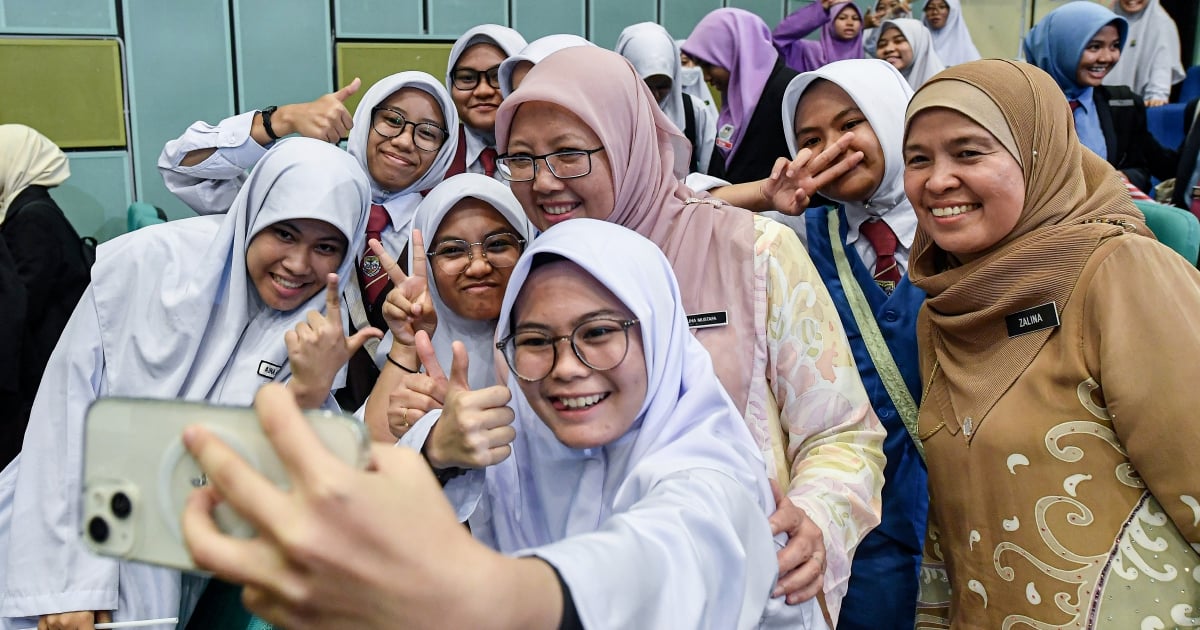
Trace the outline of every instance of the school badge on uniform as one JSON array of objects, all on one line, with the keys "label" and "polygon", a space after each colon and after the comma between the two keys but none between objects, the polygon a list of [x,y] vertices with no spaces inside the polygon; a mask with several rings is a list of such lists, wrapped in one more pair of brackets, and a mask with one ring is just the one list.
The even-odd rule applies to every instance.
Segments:
[{"label": "school badge on uniform", "polygon": [[736,128],[731,124],[724,124],[717,133],[715,144],[719,147],[727,150],[733,148],[732,139]]},{"label": "school badge on uniform", "polygon": [[364,257],[362,265],[362,272],[369,277],[373,277],[379,274],[382,269],[381,262],[377,256],[372,254]]}]

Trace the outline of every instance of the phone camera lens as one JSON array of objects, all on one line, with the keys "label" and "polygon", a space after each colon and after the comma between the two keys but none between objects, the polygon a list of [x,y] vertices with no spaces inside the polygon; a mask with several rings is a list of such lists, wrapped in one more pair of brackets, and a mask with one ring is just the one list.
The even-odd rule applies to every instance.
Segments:
[{"label": "phone camera lens", "polygon": [[120,519],[124,519],[128,517],[132,510],[132,503],[128,496],[122,492],[117,492],[112,497],[110,505],[112,511],[115,516]]},{"label": "phone camera lens", "polygon": [[102,544],[107,541],[109,534],[109,526],[102,517],[96,516],[91,519],[88,524],[88,535],[96,542]]}]

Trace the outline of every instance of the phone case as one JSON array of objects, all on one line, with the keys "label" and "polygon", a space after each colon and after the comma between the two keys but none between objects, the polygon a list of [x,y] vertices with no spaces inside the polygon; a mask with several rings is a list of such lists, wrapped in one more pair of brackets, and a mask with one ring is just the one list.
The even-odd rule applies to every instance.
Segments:
[{"label": "phone case", "polygon": [[[185,570],[197,570],[183,541],[180,517],[191,489],[207,485],[207,479],[181,442],[183,427],[197,423],[208,428],[272,482],[285,489],[290,485],[287,473],[263,432],[253,408],[227,407],[194,402],[119,398],[105,398],[93,403],[88,412],[85,434],[81,535],[86,545],[96,553]],[[349,415],[319,410],[304,413],[324,445],[341,460],[360,468],[367,464],[369,439],[361,423]],[[234,536],[249,538],[255,534],[253,528],[224,503],[216,508],[213,516],[221,530]]]}]

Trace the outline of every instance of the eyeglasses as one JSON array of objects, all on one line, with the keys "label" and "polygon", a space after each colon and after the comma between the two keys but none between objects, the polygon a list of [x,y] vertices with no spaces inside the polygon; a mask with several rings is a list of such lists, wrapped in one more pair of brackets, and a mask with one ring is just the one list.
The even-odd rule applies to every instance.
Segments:
[{"label": "eyeglasses", "polygon": [[479,246],[481,258],[494,268],[505,268],[513,266],[522,252],[525,240],[509,233],[492,234],[480,242],[470,243],[464,240],[446,240],[436,244],[435,248],[427,252],[428,257],[432,258],[439,271],[445,274],[456,276],[466,271],[474,259],[474,247]]},{"label": "eyeglasses", "polygon": [[456,68],[453,72],[451,78],[453,87],[459,90],[467,91],[474,90],[479,84],[480,80],[486,78],[488,85],[495,89],[500,89],[500,84],[498,75],[499,71],[499,64],[485,70],[477,70],[469,68]]},{"label": "eyeglasses", "polygon": [[384,137],[393,138],[400,136],[410,124],[413,128],[412,139],[414,144],[418,149],[428,152],[436,152],[442,147],[448,135],[447,130],[435,124],[427,122],[418,123],[406,120],[405,116],[399,111],[386,107],[377,107],[372,110],[374,131]]},{"label": "eyeglasses", "polygon": [[529,382],[541,381],[550,374],[558,360],[557,349],[559,341],[569,340],[575,356],[585,365],[593,370],[602,371],[613,369],[622,362],[628,352],[628,329],[639,323],[637,319],[623,320],[600,318],[586,321],[576,326],[570,335],[554,336],[539,331],[522,331],[513,334],[496,343],[496,347],[501,350],[511,371],[520,379]]},{"label": "eyeglasses", "polygon": [[497,169],[506,180],[514,182],[530,181],[536,178],[537,171],[536,160],[543,160],[552,174],[559,179],[568,179],[581,177],[589,174],[591,170],[591,154],[604,150],[604,146],[589,150],[563,150],[542,155],[507,155],[499,156],[496,161]]}]

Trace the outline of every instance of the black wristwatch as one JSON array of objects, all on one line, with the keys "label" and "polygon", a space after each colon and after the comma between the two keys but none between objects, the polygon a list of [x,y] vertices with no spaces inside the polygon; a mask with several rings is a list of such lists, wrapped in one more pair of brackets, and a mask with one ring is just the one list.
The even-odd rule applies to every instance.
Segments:
[{"label": "black wristwatch", "polygon": [[277,106],[273,105],[260,110],[262,122],[265,132],[272,141],[276,141],[281,138],[274,132],[271,121],[271,115],[277,110]]}]

